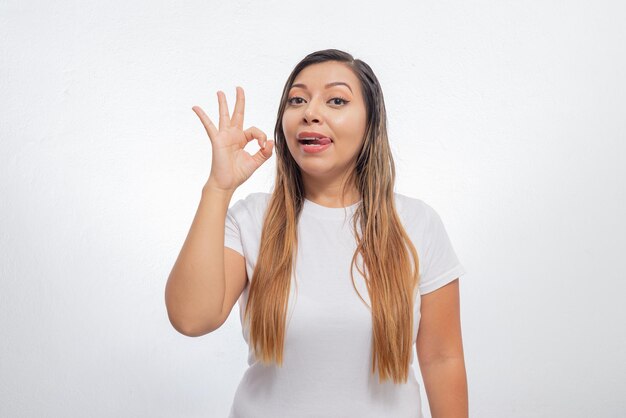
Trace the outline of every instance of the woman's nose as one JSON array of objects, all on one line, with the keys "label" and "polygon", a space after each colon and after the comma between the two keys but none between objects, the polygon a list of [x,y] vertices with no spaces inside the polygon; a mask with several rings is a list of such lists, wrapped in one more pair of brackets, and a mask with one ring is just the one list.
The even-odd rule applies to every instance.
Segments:
[{"label": "woman's nose", "polygon": [[311,101],[305,110],[304,116],[306,121],[311,122],[315,121],[317,122],[321,121],[318,119],[320,118],[318,109],[317,104],[313,101]]}]

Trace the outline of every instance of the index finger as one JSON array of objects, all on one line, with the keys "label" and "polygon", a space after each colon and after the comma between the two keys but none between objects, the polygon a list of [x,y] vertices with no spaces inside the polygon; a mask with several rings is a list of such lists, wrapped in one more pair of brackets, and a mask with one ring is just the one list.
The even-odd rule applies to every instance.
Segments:
[{"label": "index finger", "polygon": [[205,113],[199,106],[193,106],[192,109],[197,114],[204,126],[206,131],[212,141],[216,137],[218,133],[216,128],[210,119]]}]

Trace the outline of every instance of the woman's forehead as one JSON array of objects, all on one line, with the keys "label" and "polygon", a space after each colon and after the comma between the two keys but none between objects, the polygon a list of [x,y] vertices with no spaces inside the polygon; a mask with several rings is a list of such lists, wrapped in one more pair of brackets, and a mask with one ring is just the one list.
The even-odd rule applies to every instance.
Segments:
[{"label": "woman's forehead", "polygon": [[324,89],[336,86],[342,86],[354,92],[358,81],[352,70],[342,63],[334,62],[324,62],[310,65],[302,70],[295,79],[290,87],[307,89],[320,88]]}]

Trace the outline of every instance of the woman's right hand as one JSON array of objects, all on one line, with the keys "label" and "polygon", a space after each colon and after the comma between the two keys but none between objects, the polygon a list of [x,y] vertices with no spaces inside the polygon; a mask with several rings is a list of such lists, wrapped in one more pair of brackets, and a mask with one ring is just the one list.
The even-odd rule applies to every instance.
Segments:
[{"label": "woman's right hand", "polygon": [[[205,185],[232,192],[249,178],[256,169],[269,159],[272,154],[274,144],[274,140],[267,140],[266,134],[259,129],[253,126],[244,131],[243,127],[245,100],[243,88],[236,87],[237,94],[235,107],[232,118],[230,117],[224,92],[220,91],[217,92],[219,107],[219,131],[210,119],[199,106],[193,106],[192,110],[197,114],[204,126],[210,139],[212,147],[212,161],[209,179]],[[256,138],[261,149],[252,156],[244,150],[245,144]]]}]

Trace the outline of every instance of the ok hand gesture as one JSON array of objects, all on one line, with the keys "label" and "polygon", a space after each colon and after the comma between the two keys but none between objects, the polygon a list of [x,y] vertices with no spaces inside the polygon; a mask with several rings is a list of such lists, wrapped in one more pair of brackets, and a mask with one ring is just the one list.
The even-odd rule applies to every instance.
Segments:
[{"label": "ok hand gesture", "polygon": [[[199,106],[193,106],[192,110],[197,114],[204,126],[212,144],[212,163],[209,178],[206,185],[231,192],[248,179],[256,169],[269,159],[273,152],[274,141],[268,140],[266,134],[259,129],[253,126],[245,130],[243,128],[245,100],[243,88],[237,87],[236,102],[232,118],[229,115],[227,102],[223,91],[217,91],[219,107],[219,129],[215,127],[211,120]],[[244,150],[245,144],[256,138],[261,148],[253,156]]]}]

